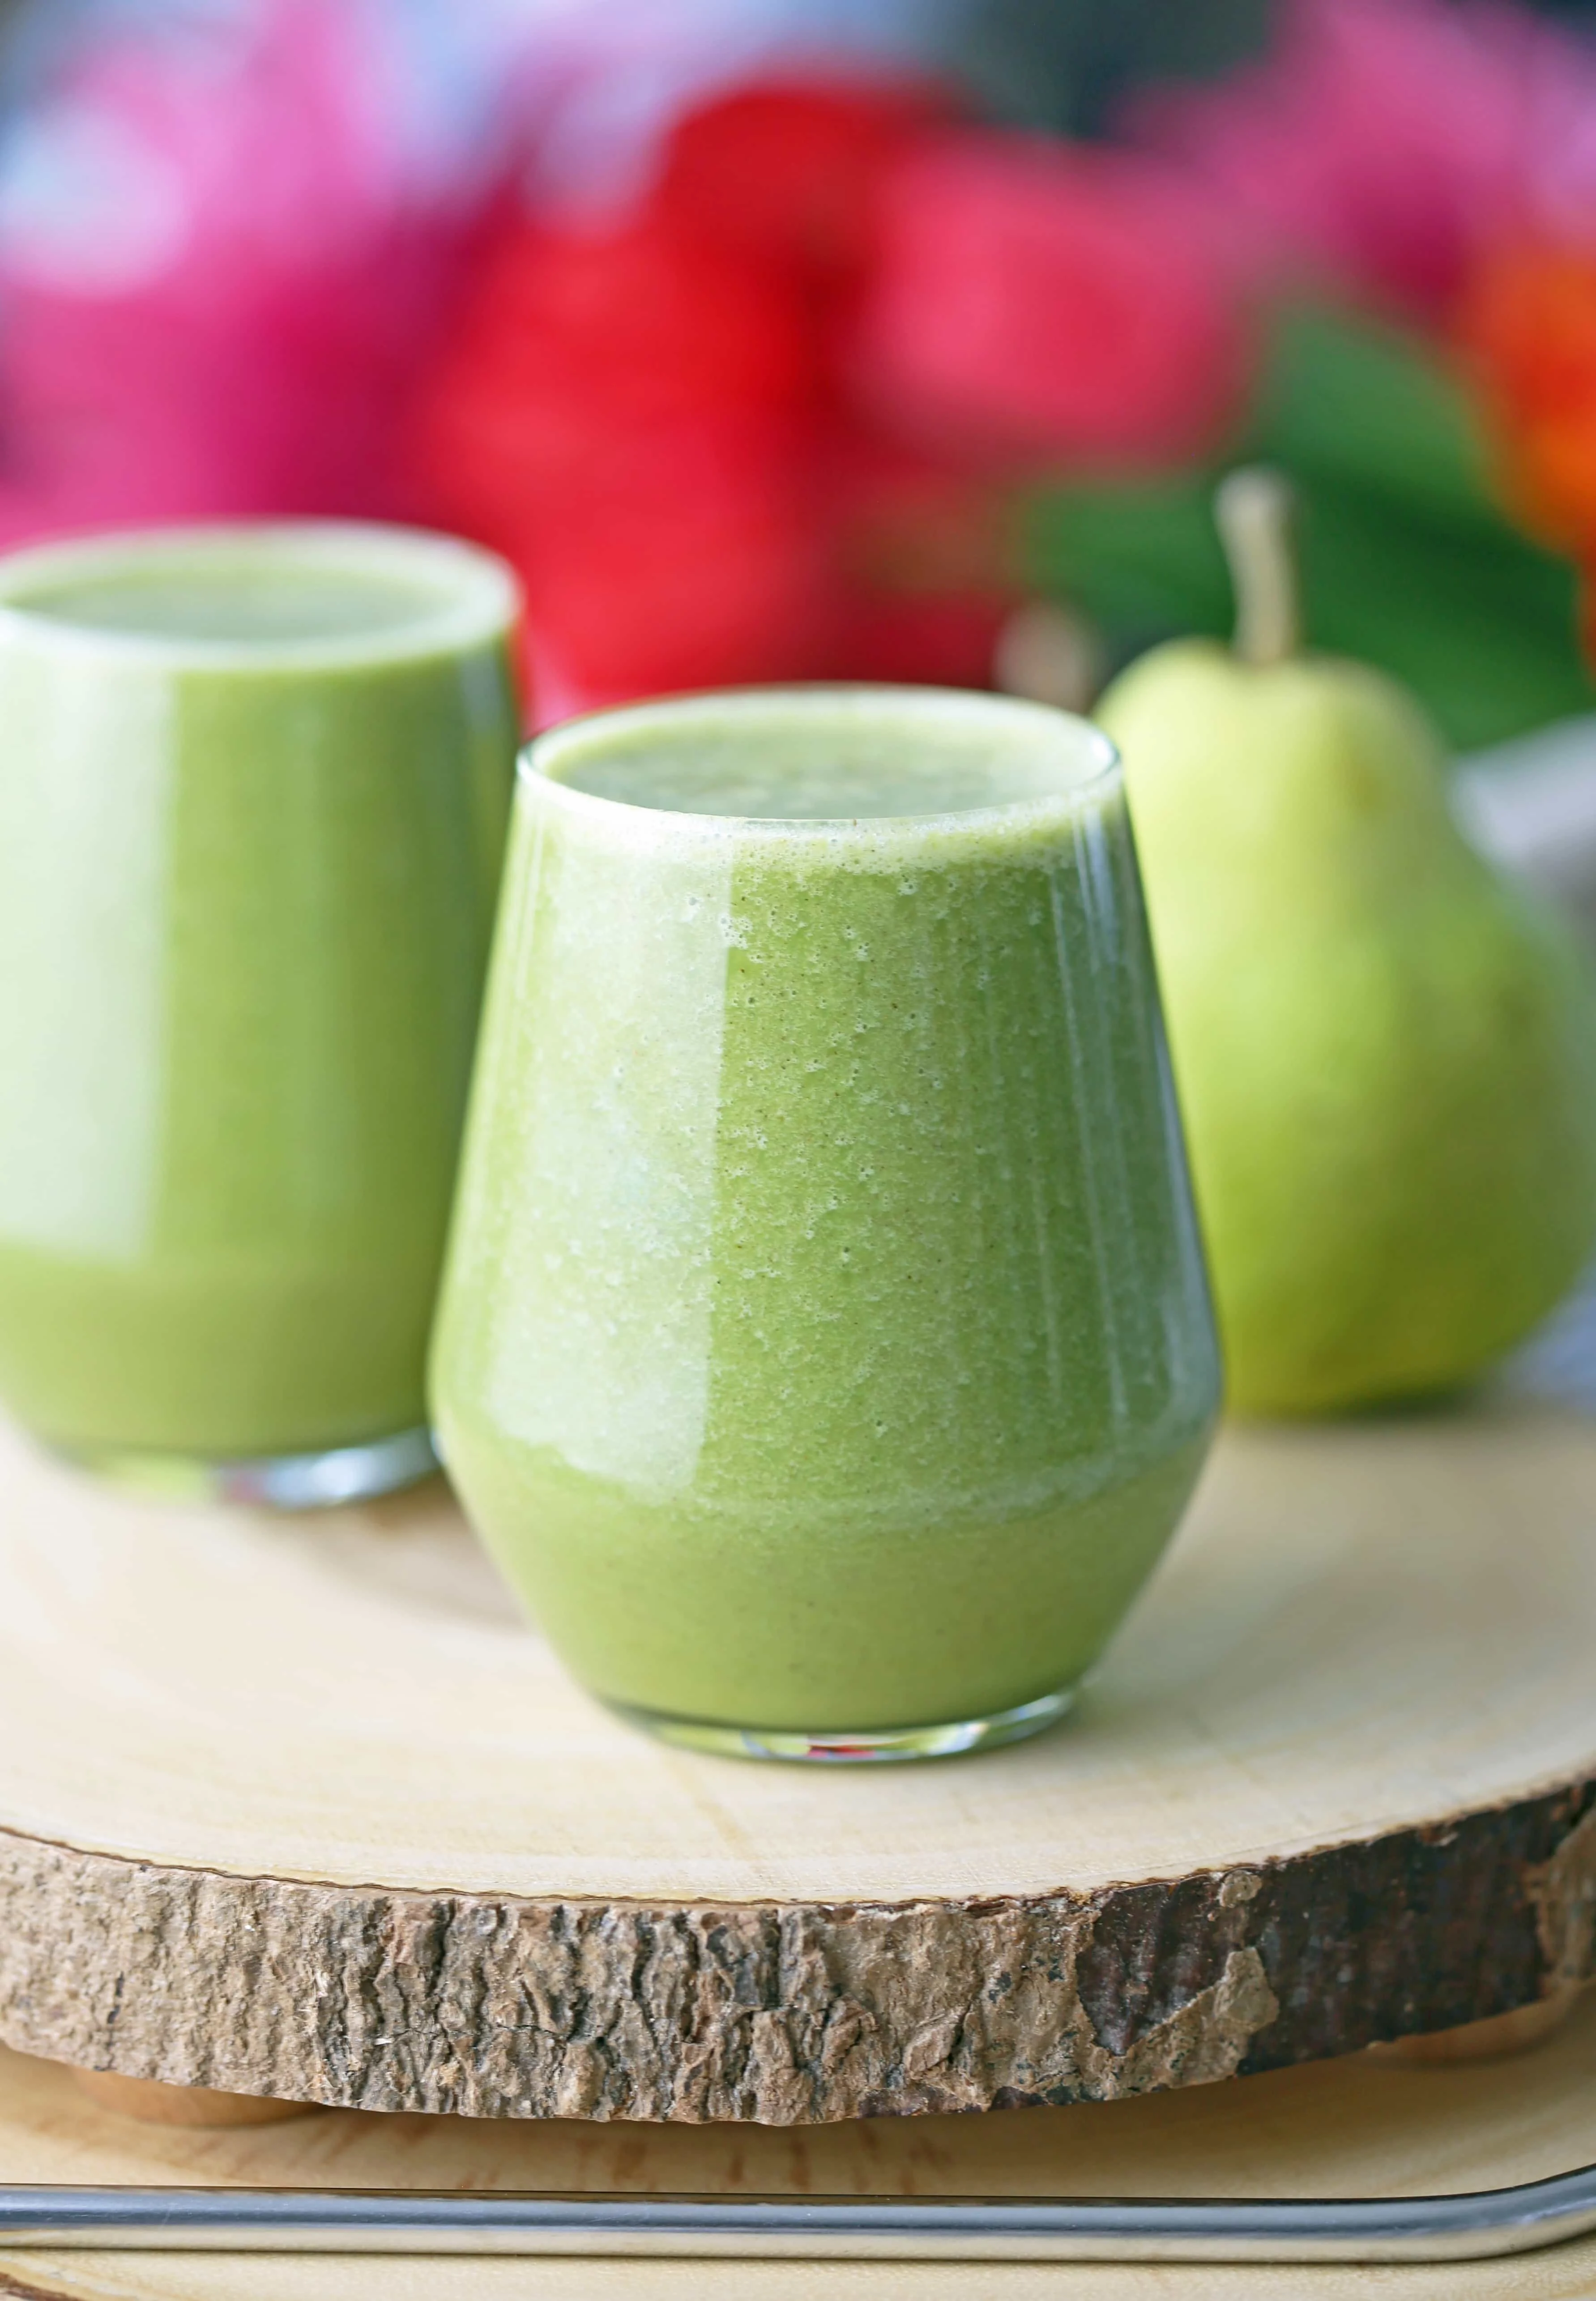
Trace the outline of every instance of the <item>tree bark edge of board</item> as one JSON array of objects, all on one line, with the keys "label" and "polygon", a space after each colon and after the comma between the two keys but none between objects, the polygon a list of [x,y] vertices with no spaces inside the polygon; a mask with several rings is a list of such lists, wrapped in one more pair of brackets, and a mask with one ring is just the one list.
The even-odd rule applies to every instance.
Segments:
[{"label": "tree bark edge of board", "polygon": [[1338,2055],[1373,2044],[1489,2020],[1570,1989],[1596,1971],[1596,1778],[1429,1824],[1241,1867],[1080,1893],[895,1904],[654,1905],[402,1891],[163,1867],[0,1831],[0,2039],[26,2053],[134,2079],[324,2105],[497,2116],[807,2122],[1119,2096]]}]

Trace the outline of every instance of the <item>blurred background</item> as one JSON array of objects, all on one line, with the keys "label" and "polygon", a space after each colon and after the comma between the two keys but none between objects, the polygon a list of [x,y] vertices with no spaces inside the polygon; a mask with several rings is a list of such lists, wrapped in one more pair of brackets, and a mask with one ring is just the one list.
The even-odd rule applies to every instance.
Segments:
[{"label": "blurred background", "polygon": [[1313,640],[1383,663],[1420,689],[1458,748],[1489,746],[1590,710],[1596,622],[1596,7],[1454,0],[14,0],[0,13],[0,544],[107,524],[280,512],[394,516],[460,531],[506,553],[524,578],[532,716],[682,687],[817,675],[998,683],[1080,702],[1129,654],[1174,629],[1224,630],[1231,603],[1207,507],[1216,472],[1263,453],[1295,477]]}]

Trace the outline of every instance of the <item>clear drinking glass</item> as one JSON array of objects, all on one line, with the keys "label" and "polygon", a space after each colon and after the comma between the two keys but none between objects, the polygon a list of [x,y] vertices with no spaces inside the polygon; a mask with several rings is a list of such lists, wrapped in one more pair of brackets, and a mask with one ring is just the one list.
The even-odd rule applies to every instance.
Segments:
[{"label": "clear drinking glass", "polygon": [[26,551],[0,565],[0,1399],[43,1441],[104,1471],[186,1490],[313,1503],[382,1489],[430,1468],[423,1367],[514,774],[516,720],[506,642],[517,607],[508,570],[467,546],[395,529],[279,523],[115,538]]},{"label": "clear drinking glass", "polygon": [[433,1366],[434,1414],[448,1468],[485,1542],[575,1673],[596,1693],[673,1741],[734,1753],[834,1758],[932,1754],[1015,1738],[1058,1717],[1156,1562],[1192,1488],[1217,1412],[1217,1358],[1119,770],[1108,741],[1088,724],[1034,705],[947,691],[814,689],[716,695],[604,714],[542,737],[523,762]]}]

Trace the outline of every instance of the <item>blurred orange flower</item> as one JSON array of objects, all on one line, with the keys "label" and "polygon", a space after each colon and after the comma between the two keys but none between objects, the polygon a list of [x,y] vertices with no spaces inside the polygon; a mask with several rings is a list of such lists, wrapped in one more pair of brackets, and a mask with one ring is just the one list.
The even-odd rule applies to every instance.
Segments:
[{"label": "blurred orange flower", "polygon": [[1551,547],[1585,556],[1596,556],[1596,248],[1532,244],[1502,250],[1482,263],[1464,301],[1461,335],[1477,381],[1506,488],[1517,515]]},{"label": "blurred orange flower", "polygon": [[1502,490],[1514,516],[1549,547],[1574,557],[1583,568],[1583,636],[1587,655],[1596,661],[1596,247],[1532,241],[1504,247],[1481,262],[1463,301],[1459,336],[1474,376]]}]

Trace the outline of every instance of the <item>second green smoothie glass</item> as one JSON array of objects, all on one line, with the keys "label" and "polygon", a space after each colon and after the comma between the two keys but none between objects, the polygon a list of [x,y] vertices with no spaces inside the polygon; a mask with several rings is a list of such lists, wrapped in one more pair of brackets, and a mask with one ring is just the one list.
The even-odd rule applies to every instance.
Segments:
[{"label": "second green smoothie glass", "polygon": [[27,551],[0,563],[0,1400],[44,1442],[92,1467],[146,1484],[291,1505],[338,1501],[403,1483],[430,1467],[422,1377],[514,770],[516,724],[506,646],[517,604],[509,573],[488,554],[402,529],[288,523],[106,539]]},{"label": "second green smoothie glass", "polygon": [[434,1414],[449,1471],[485,1541],[575,1673],[599,1695],[673,1741],[736,1753],[831,1759],[935,1755],[1015,1738],[1058,1718],[1152,1569],[1190,1496],[1218,1409],[1217,1359],[1119,768],[1108,741],[1085,723],[1032,704],[926,690],[810,689],[691,699],[596,715],[542,737],[523,763],[433,1367]]}]

